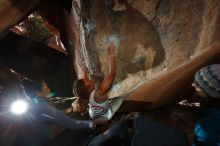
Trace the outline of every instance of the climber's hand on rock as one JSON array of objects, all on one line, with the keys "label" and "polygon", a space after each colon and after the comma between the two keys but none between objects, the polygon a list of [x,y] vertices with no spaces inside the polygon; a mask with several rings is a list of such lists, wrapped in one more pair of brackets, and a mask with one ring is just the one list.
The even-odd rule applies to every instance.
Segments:
[{"label": "climber's hand on rock", "polygon": [[114,55],[115,53],[116,46],[115,46],[114,42],[110,42],[109,46],[108,47],[108,51],[110,55]]}]

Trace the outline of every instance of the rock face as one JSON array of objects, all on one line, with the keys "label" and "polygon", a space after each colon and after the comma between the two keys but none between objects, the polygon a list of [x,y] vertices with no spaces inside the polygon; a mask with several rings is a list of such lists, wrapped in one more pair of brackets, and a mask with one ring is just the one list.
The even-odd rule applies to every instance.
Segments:
[{"label": "rock face", "polygon": [[84,18],[83,24],[85,33],[84,33],[86,49],[82,53],[91,77],[96,80],[97,83],[108,74],[108,52],[107,54],[108,37],[115,34],[120,40],[120,44],[116,51],[117,67],[117,72],[115,84],[112,89],[118,95],[124,95],[133,91],[145,83],[178,66],[190,60],[196,53],[200,52],[217,41],[217,36],[219,36],[219,15],[220,1],[216,0],[211,1],[201,0],[188,0],[184,1],[178,0],[132,0],[128,1],[124,0],[93,0],[89,1],[82,1],[81,4],[82,15]]},{"label": "rock face", "polygon": [[34,14],[29,15],[26,19],[17,25],[10,29],[11,30],[19,35],[24,36],[26,36],[40,43],[46,44],[46,45],[51,47],[61,52],[66,53],[66,51],[60,39],[60,35],[58,30],[53,26],[51,25],[46,21],[38,14],[36,13],[32,13]]},{"label": "rock face", "polygon": [[[61,38],[74,64],[79,78],[83,77],[82,70],[88,70],[90,78],[94,79],[97,85],[108,73],[109,69],[108,55],[107,51],[108,41],[113,35],[116,39],[117,45],[116,55],[117,67],[117,73],[113,88],[110,93],[111,96],[121,96],[130,95],[130,93],[135,93],[132,95],[141,95],[144,101],[152,100],[158,92],[161,95],[167,89],[172,92],[172,86],[176,86],[175,92],[179,92],[179,90],[189,84],[189,80],[181,85],[176,84],[179,80],[172,80],[181,74],[177,72],[173,73],[169,76],[163,76],[163,80],[159,80],[166,71],[167,75],[173,70],[177,69],[181,72],[183,70],[190,70],[190,72],[184,72],[185,76],[181,78],[181,82],[186,78],[191,80],[195,70],[202,66],[207,64],[209,57],[217,56],[219,52],[218,39],[220,35],[219,26],[219,15],[220,1],[216,0],[209,1],[205,0],[187,0],[183,1],[179,0],[92,0],[88,1],[82,0],[68,0],[67,8],[63,9],[63,6],[58,5],[48,8],[53,1],[46,1],[48,5],[44,5],[47,11],[43,11],[46,16],[42,18],[51,18],[52,23],[60,32]],[[42,0],[37,0],[33,3],[25,6],[25,0],[20,3],[14,3],[11,1],[0,0],[0,3],[8,5],[2,5],[0,12],[0,17],[3,20],[0,26],[0,32],[4,32],[8,28],[12,26],[20,21],[38,7]],[[158,84],[154,84],[154,88],[146,88],[153,89],[151,96],[145,98],[146,92],[139,89],[149,83],[153,79],[158,80]],[[192,64],[188,63],[195,58],[196,54],[204,52],[206,48],[216,51],[216,56],[213,52],[204,60],[204,54],[194,60],[202,60],[205,62],[197,63],[191,61]],[[12,10],[8,15],[3,15],[8,7]],[[173,98],[166,99],[170,93],[160,101],[172,101]],[[136,97],[126,96],[127,99],[136,99]],[[185,63],[189,65],[178,68]],[[158,102],[162,96],[157,96]],[[39,8],[42,13],[43,8]],[[12,18],[13,15],[15,19],[5,19]],[[56,18],[50,17],[50,15]]]}]

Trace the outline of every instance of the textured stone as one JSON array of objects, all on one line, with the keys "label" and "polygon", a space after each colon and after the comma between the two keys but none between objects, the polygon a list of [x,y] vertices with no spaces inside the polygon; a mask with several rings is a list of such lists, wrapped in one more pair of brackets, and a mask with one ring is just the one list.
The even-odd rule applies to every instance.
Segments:
[{"label": "textured stone", "polygon": [[29,15],[26,19],[17,25],[12,28],[11,29],[11,30],[19,35],[25,36],[29,37],[38,42],[41,43],[45,44],[61,52],[66,53],[66,51],[60,39],[60,35],[58,30],[53,26],[49,24],[46,20],[43,20],[41,16],[39,14],[35,13]]},{"label": "textured stone", "polygon": [[[192,59],[206,48],[210,49],[218,40],[219,34],[219,24],[220,20],[219,13],[220,1],[216,0],[209,1],[205,0],[186,0],[184,1],[178,0],[105,0],[77,1],[72,2],[72,9],[66,8],[65,11],[59,7],[45,11],[47,14],[51,13],[53,25],[59,29],[61,33],[61,38],[68,51],[70,57],[75,63],[75,67],[78,73],[78,77],[82,79],[82,72],[79,71],[88,70],[91,78],[98,84],[108,73],[108,54],[106,49],[108,44],[107,40],[110,35],[119,35],[121,42],[116,51],[117,73],[114,85],[116,85],[121,88],[113,95],[128,95],[128,93],[136,92],[138,88],[143,86],[151,80],[156,78],[160,78],[164,72],[169,72],[182,64],[186,63]],[[3,30],[14,24],[15,21],[7,21],[8,25]],[[16,22],[21,20],[21,17],[16,17]],[[68,7],[71,6],[69,2]]]},{"label": "textured stone", "polygon": [[[90,67],[88,69],[92,78],[96,80],[97,84],[108,72],[108,58],[106,38],[111,35],[119,35],[121,38],[121,42],[119,47],[116,51],[117,65],[117,73],[115,83],[121,90],[116,93],[110,93],[113,95],[125,95],[133,91],[152,79],[160,77],[164,72],[168,72],[174,68],[192,59],[194,55],[202,51],[209,46],[216,42],[216,36],[218,36],[219,12],[220,1],[215,0],[211,1],[199,0],[188,0],[184,1],[178,0],[132,0],[128,1],[124,0],[92,0],[90,1],[82,1],[82,15],[86,21],[84,21],[86,44],[86,51],[89,55],[86,59]],[[87,25],[91,26],[89,30]]]}]

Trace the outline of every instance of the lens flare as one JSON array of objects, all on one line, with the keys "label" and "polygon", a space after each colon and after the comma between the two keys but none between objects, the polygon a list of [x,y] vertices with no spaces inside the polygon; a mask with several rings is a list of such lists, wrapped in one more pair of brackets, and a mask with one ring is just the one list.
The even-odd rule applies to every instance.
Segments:
[{"label": "lens flare", "polygon": [[12,113],[19,115],[24,114],[27,110],[28,106],[26,102],[21,100],[16,100],[18,101],[13,102],[10,109]]}]

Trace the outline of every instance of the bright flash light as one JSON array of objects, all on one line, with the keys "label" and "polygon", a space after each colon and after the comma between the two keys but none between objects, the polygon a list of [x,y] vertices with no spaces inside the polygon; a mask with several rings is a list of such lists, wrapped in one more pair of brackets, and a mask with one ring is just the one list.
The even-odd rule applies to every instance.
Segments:
[{"label": "bright flash light", "polygon": [[13,102],[10,109],[12,113],[19,115],[24,114],[27,110],[28,107],[26,102],[21,100],[16,100],[18,101]]}]

